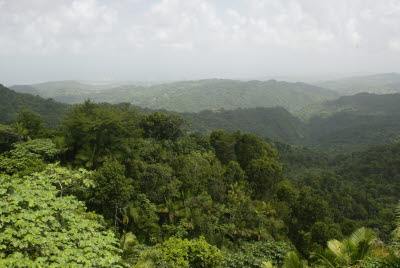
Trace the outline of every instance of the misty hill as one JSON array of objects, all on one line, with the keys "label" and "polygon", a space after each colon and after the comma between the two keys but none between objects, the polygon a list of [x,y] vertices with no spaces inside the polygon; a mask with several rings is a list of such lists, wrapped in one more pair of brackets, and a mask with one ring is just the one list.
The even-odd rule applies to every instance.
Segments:
[{"label": "misty hill", "polygon": [[[255,133],[273,140],[298,145],[310,147],[324,151],[341,152],[352,152],[362,150],[374,144],[386,144],[400,141],[400,94],[379,95],[366,93],[350,96],[345,96],[313,106],[313,112],[308,121],[302,121],[282,107],[260,108],[250,108],[230,110],[219,109],[203,111],[196,113],[180,113],[187,119],[192,122],[191,131],[197,131],[206,135],[216,129],[223,129],[230,131],[242,130],[244,132]],[[16,116],[21,108],[27,108],[39,113],[48,124],[53,125],[57,124],[64,116],[68,106],[51,100],[28,94],[17,93],[2,86],[0,92],[0,123],[10,123]],[[150,108],[140,110],[150,112]]]},{"label": "misty hill", "polygon": [[233,110],[211,111],[204,111],[197,113],[184,113],[181,115],[192,122],[192,129],[204,134],[209,134],[212,130],[221,129],[231,132],[238,130],[249,133],[254,133],[264,137],[268,137],[273,140],[294,144],[299,142],[303,138],[304,132],[304,124],[297,118],[281,107],[267,108],[256,108],[241,109]]},{"label": "misty hill", "polygon": [[183,113],[182,115],[193,123],[191,128],[207,134],[212,130],[221,129],[232,131],[239,129],[245,132],[256,133],[264,137],[268,137],[275,141],[310,147],[323,151],[340,152],[351,152],[363,150],[374,144],[388,144],[400,141],[400,94],[382,95],[364,93],[351,96],[345,96],[314,107],[316,109],[310,119],[306,121],[302,121],[282,108],[265,108],[239,109],[231,111],[203,111],[199,113]]},{"label": "misty hill", "polygon": [[84,101],[89,98],[87,97],[91,94],[99,93],[103,90],[111,88],[119,85],[120,84],[98,83],[86,83],[77,81],[69,80],[64,81],[54,81],[48,82],[29,85],[16,85],[9,87],[17,92],[38,95],[44,98],[51,98],[61,102],[68,103],[79,103]]},{"label": "misty hill", "polygon": [[307,134],[306,132],[307,140],[306,145],[323,149],[327,149],[335,151],[357,151],[366,148],[370,145],[392,143],[400,140],[400,94],[391,94],[381,95],[365,93],[361,93],[353,96],[345,96],[333,101],[329,101],[320,106],[318,111],[315,114],[308,122],[306,126]]},{"label": "misty hill", "polygon": [[[70,81],[70,85],[65,81],[31,85],[38,90],[40,95],[47,98],[53,98],[58,101],[69,103],[75,103],[82,102],[89,98],[97,102],[108,102],[112,103],[129,102],[137,106],[155,109],[164,109],[181,112],[198,112],[204,110],[222,109],[231,110],[238,108],[270,107],[281,106],[293,112],[313,103],[336,98],[338,94],[333,91],[303,83],[297,83],[281,82],[273,80],[265,81],[243,81],[220,79],[207,79],[209,80],[187,81],[148,86],[129,85],[106,89],[99,89],[95,86],[82,87],[81,83]],[[18,91],[21,87],[11,87]],[[60,87],[61,82],[64,86]]]},{"label": "misty hill", "polygon": [[65,116],[68,106],[67,104],[60,103],[50,99],[44,99],[40,97],[29,94],[23,93],[18,93],[14,91],[7,88],[0,84],[0,123],[5,124],[11,123],[16,117],[21,109],[29,109],[40,114],[45,122],[51,126],[57,125],[60,121]]},{"label": "misty hill", "polygon": [[382,74],[378,74],[365,76],[357,76],[327,81],[315,83],[314,84],[318,86],[335,90],[342,94],[347,95],[351,95],[362,92],[376,93],[383,94],[392,93],[396,93],[400,92],[400,74],[396,73],[386,73]]}]

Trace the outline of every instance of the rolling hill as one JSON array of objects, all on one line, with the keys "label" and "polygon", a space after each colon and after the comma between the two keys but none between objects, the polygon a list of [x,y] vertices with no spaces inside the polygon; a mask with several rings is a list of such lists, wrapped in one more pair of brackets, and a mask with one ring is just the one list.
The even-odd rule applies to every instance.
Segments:
[{"label": "rolling hill", "polygon": [[304,137],[304,124],[297,118],[281,107],[267,108],[257,107],[259,108],[252,108],[232,110],[209,111],[208,110],[197,113],[184,113],[181,115],[192,122],[191,130],[195,130],[208,135],[212,130],[221,129],[231,132],[238,130],[248,133],[260,134],[260,136],[267,137],[273,140],[287,143],[296,144],[300,142]]},{"label": "rolling hill", "polygon": [[262,136],[270,138],[275,141],[309,147],[323,151],[338,152],[353,152],[363,150],[374,144],[388,144],[400,141],[400,98],[400,94],[391,94],[383,95],[363,93],[352,96],[343,96],[336,100],[326,102],[315,106],[315,110],[308,120],[301,120],[291,114],[283,108],[261,108],[239,109],[231,111],[203,111],[199,113],[183,113],[182,115],[192,122],[192,128],[202,133],[208,133],[212,130],[221,129],[232,131],[239,129],[245,132],[256,133]]},{"label": "rolling hill", "polygon": [[[216,109],[197,112],[185,112],[180,114],[192,123],[190,130],[205,134],[217,129],[223,129],[231,132],[238,130],[249,133],[255,133],[272,140],[296,145],[305,146],[324,151],[337,152],[353,152],[362,150],[376,144],[387,144],[400,141],[400,94],[389,94],[383,95],[363,93],[350,96],[344,96],[337,99],[313,105],[313,109],[309,114],[308,120],[301,120],[282,107],[270,107],[242,108],[232,110],[226,109]],[[1,86],[0,91],[0,123],[6,124],[11,123],[18,113],[20,108],[27,108],[39,113],[48,125],[56,125],[64,116],[68,108],[68,104],[62,104],[50,99],[46,99],[26,93],[19,93]],[[182,103],[181,99],[177,97],[173,103]],[[145,108],[141,111],[151,112],[155,109]],[[204,104],[200,96],[198,96],[200,104]],[[297,88],[298,92],[302,93],[304,89]],[[233,90],[232,95],[236,95],[238,91]],[[262,82],[252,82],[258,84],[265,84]],[[179,92],[183,89],[179,88],[175,92]],[[282,83],[274,81],[269,83]],[[208,94],[212,94],[211,88]],[[104,89],[103,93],[109,91]],[[213,81],[213,84],[219,81]],[[195,106],[192,110],[196,110]]]},{"label": "rolling hill", "polygon": [[327,149],[335,151],[358,151],[375,144],[386,144],[400,141],[400,94],[389,94],[381,95],[365,93],[362,93],[351,96],[344,96],[336,100],[327,102],[320,106],[306,124],[306,135],[307,139],[305,145],[326,150]]},{"label": "rolling hill", "polygon": [[[98,102],[108,102],[112,103],[129,102],[136,106],[154,109],[165,109],[180,112],[198,112],[204,110],[222,109],[231,110],[238,108],[272,107],[281,106],[292,112],[299,110],[313,103],[333,99],[339,96],[336,92],[319,87],[303,83],[291,83],[272,80],[266,81],[242,81],[222,79],[209,79],[205,80],[176,82],[150,86],[127,85],[110,88],[100,87],[93,85],[88,86],[75,81],[50,82],[42,84],[30,85],[38,91],[40,96],[54,99],[61,102],[72,103],[78,103],[88,99]],[[17,91],[27,89],[21,86],[14,86],[11,88]]]},{"label": "rolling hill", "polygon": [[357,76],[314,83],[315,85],[337,91],[338,92],[343,95],[351,95],[362,92],[375,93],[383,94],[394,93],[400,93],[400,74],[396,73],[382,73],[384,74],[379,74],[364,76]]}]

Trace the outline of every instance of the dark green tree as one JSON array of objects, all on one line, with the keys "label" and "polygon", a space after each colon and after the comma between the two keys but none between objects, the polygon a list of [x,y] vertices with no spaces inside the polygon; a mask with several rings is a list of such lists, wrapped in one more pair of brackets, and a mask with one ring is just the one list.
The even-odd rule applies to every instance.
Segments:
[{"label": "dark green tree", "polygon": [[217,158],[224,164],[228,164],[230,161],[235,160],[235,154],[234,149],[235,139],[234,135],[230,134],[223,130],[214,130],[210,135],[210,143],[213,148],[214,148]]},{"label": "dark green tree", "polygon": [[87,101],[83,104],[77,105],[70,110],[66,119],[62,123],[64,131],[65,141],[70,157],[74,159],[74,163],[78,165],[84,165],[90,168],[96,168],[109,157],[116,159],[122,158],[127,146],[132,142],[139,137],[141,132],[137,125],[139,121],[136,110],[123,109],[110,105],[102,105]]},{"label": "dark green tree", "polygon": [[17,133],[21,135],[24,139],[25,140],[33,139],[42,136],[45,129],[44,127],[44,123],[39,114],[29,110],[22,109],[19,114],[16,120],[16,127]]},{"label": "dark green tree", "polygon": [[114,228],[116,232],[120,222],[122,222],[121,217],[125,216],[126,214],[125,210],[133,194],[132,180],[125,177],[125,167],[117,162],[112,160],[108,160],[93,176],[93,180],[96,186],[92,197],[90,203],[93,204],[97,211],[102,214],[108,219],[114,219]]},{"label": "dark green tree", "polygon": [[144,136],[148,138],[161,139],[159,140],[166,139],[174,140],[176,139],[184,134],[184,130],[183,128],[188,122],[182,117],[178,115],[174,114],[167,114],[155,112],[154,113],[144,116],[140,124],[144,131]]},{"label": "dark green tree", "polygon": [[256,197],[264,199],[272,199],[276,189],[276,184],[283,179],[282,167],[280,163],[273,158],[263,157],[263,158],[251,160],[247,166],[246,171],[247,177],[253,190]]}]

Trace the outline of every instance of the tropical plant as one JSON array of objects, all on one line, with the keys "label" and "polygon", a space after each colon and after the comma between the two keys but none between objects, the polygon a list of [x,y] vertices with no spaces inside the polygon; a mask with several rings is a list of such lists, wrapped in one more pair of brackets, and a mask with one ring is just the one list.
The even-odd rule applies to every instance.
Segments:
[{"label": "tropical plant", "polygon": [[283,268],[304,268],[308,267],[306,263],[300,259],[295,251],[290,251],[292,252],[287,253],[287,255],[285,256]]},{"label": "tropical plant", "polygon": [[312,253],[312,257],[316,259],[318,263],[326,266],[327,267],[350,267],[359,264],[369,256],[373,255],[374,243],[376,237],[372,230],[362,227],[354,232],[351,236],[340,241],[334,239],[327,242],[327,247],[324,251]]},{"label": "tropical plant", "polygon": [[102,217],[93,213],[87,213],[83,203],[78,201],[72,196],[59,197],[57,188],[53,185],[53,181],[48,175],[36,173],[26,177],[2,175],[0,177],[0,267],[75,267],[79,266],[94,267],[114,267],[121,261],[119,255],[120,251],[117,247],[117,242],[113,233],[105,229]]}]

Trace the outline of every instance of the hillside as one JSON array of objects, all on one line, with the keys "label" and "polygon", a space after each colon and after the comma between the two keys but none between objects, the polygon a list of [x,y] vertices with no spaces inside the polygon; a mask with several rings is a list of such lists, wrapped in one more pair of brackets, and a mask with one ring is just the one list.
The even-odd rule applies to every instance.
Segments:
[{"label": "hillside", "polygon": [[396,73],[385,73],[383,74],[379,74],[364,76],[358,76],[350,77],[334,80],[332,80],[314,83],[315,85],[333,90],[345,95],[351,95],[362,92],[377,93],[382,94],[395,93],[400,92],[400,74]]},{"label": "hillside", "polygon": [[[297,83],[281,82],[273,80],[265,81],[241,81],[221,79],[208,79],[210,80],[189,81],[161,84],[162,85],[144,86],[128,85],[111,88],[98,87],[94,85],[88,86],[81,83],[70,81],[70,83],[51,82],[42,84],[30,85],[38,91],[41,96],[68,103],[79,103],[89,98],[97,102],[108,102],[112,103],[129,102],[137,106],[155,109],[164,109],[181,112],[198,112],[204,110],[222,109],[231,110],[238,108],[270,107],[281,106],[292,112],[296,111],[312,103],[333,99],[339,96],[336,92],[304,83]],[[11,87],[17,91],[25,88],[19,86]]]},{"label": "hillside", "polygon": [[381,95],[365,93],[361,93],[353,96],[345,96],[333,101],[329,101],[318,107],[311,118],[306,125],[307,133],[307,140],[306,145],[322,149],[328,149],[336,151],[356,151],[367,148],[369,145],[390,143],[399,141],[400,137],[400,98],[400,94],[393,94]]},{"label": "hillside", "polygon": [[59,124],[60,120],[65,116],[68,106],[67,104],[63,104],[50,99],[44,99],[38,96],[30,95],[32,94],[18,93],[9,89],[0,84],[0,123],[5,124],[11,123],[16,117],[20,110],[21,109],[29,109],[40,114],[45,122],[49,125],[52,126]]},{"label": "hillside", "polygon": [[229,111],[224,110],[204,111],[197,113],[183,113],[182,115],[193,123],[191,129],[207,135],[213,130],[222,129],[231,132],[238,129],[248,133],[256,133],[263,137],[269,137],[271,140],[310,147],[318,150],[334,152],[353,152],[363,150],[373,145],[380,144],[388,144],[400,141],[400,98],[400,94],[381,95],[364,93],[351,96],[345,96],[338,99],[313,106],[314,110],[307,121],[301,120],[291,114],[283,108],[258,108],[240,109]]},{"label": "hillside", "polygon": [[[191,123],[190,130],[206,135],[217,129],[221,129],[231,132],[238,130],[247,133],[254,133],[271,140],[313,148],[318,150],[334,152],[350,152],[359,151],[376,144],[389,144],[400,140],[400,94],[381,95],[364,93],[351,96],[343,96],[338,99],[311,105],[312,108],[308,107],[308,120],[302,121],[282,107],[275,107],[267,108],[263,107],[228,110],[221,109],[207,110],[199,112],[179,113]],[[1,95],[1,123],[11,123],[18,113],[21,106],[39,113],[48,125],[55,125],[65,116],[67,104],[61,104],[51,100],[46,100],[34,95],[17,93],[2,86]],[[138,108],[145,113],[151,113],[154,109],[144,108]],[[297,88],[298,92],[302,92],[302,88]],[[202,99],[198,97],[200,105]],[[181,100],[177,98],[175,103]],[[213,94],[210,89],[209,95]],[[253,82],[262,84],[264,82]],[[233,95],[239,93],[234,91]],[[178,88],[175,92],[180,92]]]},{"label": "hillside", "polygon": [[108,89],[118,85],[119,84],[97,83],[93,84],[70,80],[64,81],[52,81],[48,82],[29,85],[16,85],[9,87],[17,92],[24,93],[28,93],[38,95],[44,98],[51,98],[57,101],[67,103],[79,103],[84,101],[88,99],[90,94],[94,94],[106,89]]},{"label": "hillside", "polygon": [[298,143],[304,136],[304,125],[299,119],[295,117],[282,107],[268,108],[259,108],[238,109],[231,111],[224,110],[218,111],[204,111],[197,113],[183,113],[182,116],[191,121],[192,125],[191,129],[198,131],[203,134],[209,134],[212,130],[221,129],[231,132],[238,130],[248,133],[254,133],[278,141],[289,143]]}]

